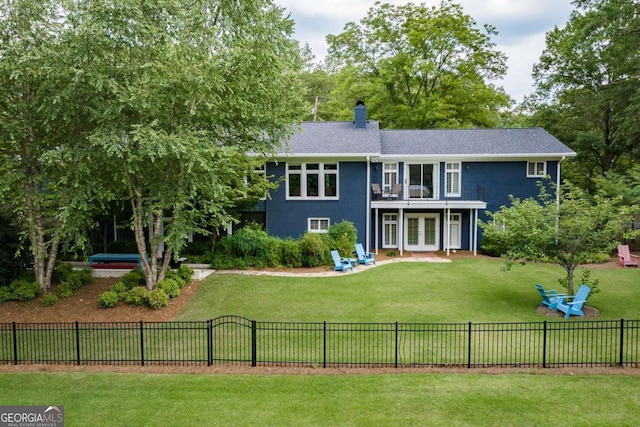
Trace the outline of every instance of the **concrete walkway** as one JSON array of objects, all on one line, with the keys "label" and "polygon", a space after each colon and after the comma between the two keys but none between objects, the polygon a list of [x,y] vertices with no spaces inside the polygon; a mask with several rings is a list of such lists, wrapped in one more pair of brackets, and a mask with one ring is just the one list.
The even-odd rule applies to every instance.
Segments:
[{"label": "concrete walkway", "polygon": [[351,271],[347,270],[347,273],[332,270],[328,265],[325,271],[316,271],[310,272],[303,268],[299,272],[271,270],[210,270],[202,274],[206,274],[203,278],[211,274],[232,274],[245,275],[268,276],[295,277],[318,277],[339,276],[347,274],[353,274],[358,273],[383,265],[400,262],[450,263],[451,259],[446,259],[435,256],[411,256],[413,257],[392,258],[378,261],[374,264],[365,265],[359,264]]},{"label": "concrete walkway", "polygon": [[[283,270],[212,270],[208,264],[185,264],[191,267],[194,271],[193,279],[199,281],[213,274],[231,274],[244,275],[267,276],[296,277],[323,277],[344,275],[345,273],[337,271],[333,271],[330,266],[326,266],[326,271],[318,271],[317,267],[313,272],[301,267],[299,271]],[[347,271],[346,275],[358,273],[383,265],[400,262],[450,263],[451,260],[432,255],[428,256],[418,255],[417,256],[390,258],[377,261],[375,265],[371,264],[367,265],[358,264],[353,271]],[[121,277],[130,270],[112,269],[92,270],[95,278],[116,277]],[[77,268],[87,268],[87,265],[78,263]]]}]

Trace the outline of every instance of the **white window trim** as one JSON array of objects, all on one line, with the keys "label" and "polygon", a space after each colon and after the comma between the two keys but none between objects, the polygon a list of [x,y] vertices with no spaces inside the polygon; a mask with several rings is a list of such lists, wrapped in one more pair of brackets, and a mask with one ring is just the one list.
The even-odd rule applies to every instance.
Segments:
[{"label": "white window trim", "polygon": [[[328,233],[330,225],[330,218],[311,217],[309,218],[308,219],[308,232],[315,233]],[[318,227],[314,228],[312,224],[315,222],[317,222]],[[321,227],[324,222],[326,222],[326,229]]]},{"label": "white window trim", "polygon": [[[393,184],[397,184],[399,175],[398,170],[398,163],[395,162],[391,163],[383,163],[383,179],[382,186],[383,194],[389,194],[392,188]],[[386,179],[387,174],[395,174],[395,180],[387,184]]]},{"label": "white window trim", "polygon": [[[461,184],[462,166],[460,162],[445,162],[445,192],[447,197],[461,197]],[[448,192],[449,183],[450,177],[450,173],[457,173],[457,180],[456,185],[458,192]],[[449,169],[448,166],[451,165],[457,165],[457,168]]]},{"label": "white window trim", "polygon": [[[528,161],[526,167],[527,178],[541,178],[546,176],[547,172],[547,162],[545,161]],[[536,173],[532,174],[529,173],[531,163],[535,165]],[[540,170],[538,167],[539,163],[543,165],[542,170],[542,174],[540,174]]]},{"label": "white window trim", "polygon": [[[398,248],[398,234],[400,231],[399,227],[398,214],[394,213],[384,213],[383,216],[383,225],[382,248]],[[396,231],[395,239],[396,241],[389,244],[386,243],[385,235],[384,234],[386,230],[386,225],[395,225],[395,233]],[[396,218],[391,219],[392,215]]]},{"label": "white window trim", "polygon": [[[287,163],[286,168],[286,175],[285,179],[286,187],[286,200],[339,200],[339,163],[335,162],[329,162],[325,163],[321,162],[308,162],[306,163]],[[320,165],[318,169],[310,170],[310,173],[318,174],[318,196],[307,196],[307,163]],[[336,196],[325,196],[325,175],[329,174],[335,174],[336,178]],[[300,196],[291,196],[289,189],[289,178],[290,174],[300,175],[301,188],[300,189]],[[302,169],[290,173],[289,166],[298,166]],[[328,170],[327,174],[325,174],[325,165],[335,165],[335,169]]]}]

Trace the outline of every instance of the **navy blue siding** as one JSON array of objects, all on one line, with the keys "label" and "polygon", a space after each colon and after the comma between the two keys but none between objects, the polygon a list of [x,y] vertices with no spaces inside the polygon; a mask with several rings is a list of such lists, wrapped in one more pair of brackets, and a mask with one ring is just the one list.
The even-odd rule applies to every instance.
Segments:
[{"label": "navy blue siding", "polygon": [[[308,218],[329,218],[331,226],[343,220],[351,221],[358,231],[358,239],[364,242],[366,229],[367,197],[366,162],[340,162],[338,179],[339,191],[339,200],[286,200],[286,186],[284,180],[278,189],[271,193],[271,198],[266,201],[266,214],[267,232],[271,235],[283,238],[291,237],[298,238],[308,231]],[[267,164],[267,176],[285,177],[286,163]]]}]

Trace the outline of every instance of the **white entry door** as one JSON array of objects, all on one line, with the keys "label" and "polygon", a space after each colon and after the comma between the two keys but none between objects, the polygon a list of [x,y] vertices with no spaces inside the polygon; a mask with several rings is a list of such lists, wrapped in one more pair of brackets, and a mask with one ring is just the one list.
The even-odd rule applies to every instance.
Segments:
[{"label": "white entry door", "polygon": [[440,249],[439,244],[439,214],[405,214],[404,235],[405,249],[409,251],[435,251]]}]

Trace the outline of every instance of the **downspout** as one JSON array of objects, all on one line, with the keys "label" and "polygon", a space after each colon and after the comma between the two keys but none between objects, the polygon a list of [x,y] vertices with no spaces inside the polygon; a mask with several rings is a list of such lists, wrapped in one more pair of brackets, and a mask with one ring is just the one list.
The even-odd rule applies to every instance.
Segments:
[{"label": "downspout", "polygon": [[560,200],[559,195],[560,195],[561,185],[561,163],[567,158],[564,156],[558,161],[557,166],[557,177],[556,198],[556,203],[559,207]]},{"label": "downspout", "polygon": [[[366,195],[366,212],[365,227],[366,231],[365,244],[366,251],[371,251],[370,241],[371,233],[371,191],[369,190],[371,187],[371,182],[370,171],[371,169],[370,156],[367,155],[367,160]],[[377,230],[373,231],[377,233]]]}]

